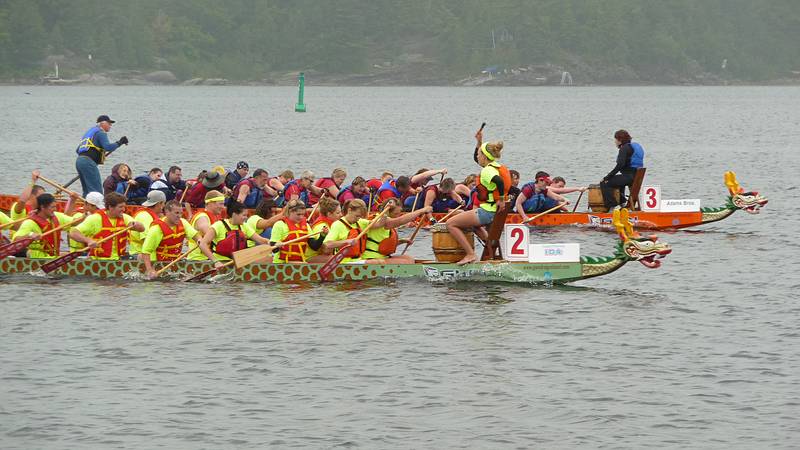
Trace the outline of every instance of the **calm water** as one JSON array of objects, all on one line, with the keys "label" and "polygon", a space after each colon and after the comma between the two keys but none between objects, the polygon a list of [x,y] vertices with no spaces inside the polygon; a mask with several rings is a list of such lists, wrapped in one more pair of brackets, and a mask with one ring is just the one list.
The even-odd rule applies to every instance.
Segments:
[{"label": "calm water", "polygon": [[[800,308],[797,304],[797,170],[800,165],[800,88],[308,88],[308,114],[294,114],[295,89],[242,87],[202,88],[123,87],[97,88],[0,87],[0,151],[4,159],[0,192],[20,192],[34,167],[63,182],[74,176],[74,149],[83,131],[103,112],[118,120],[111,137],[127,135],[132,143],[110,159],[127,162],[138,172],[178,163],[188,175],[220,163],[229,167],[241,158],[270,171],[313,169],[323,175],[341,164],[353,175],[375,175],[387,167],[406,174],[420,167],[447,167],[459,178],[476,169],[471,161],[472,135],[482,121],[487,121],[486,137],[506,140],[505,162],[528,178],[539,168],[581,184],[595,182],[613,166],[612,131],[624,126],[647,148],[648,182],[662,186],[664,198],[701,198],[706,206],[721,205],[725,194],[722,172],[735,169],[744,188],[762,191],[771,201],[759,217],[742,213],[698,230],[659,234],[675,248],[658,271],[633,263],[612,275],[558,288],[497,284],[430,284],[418,281],[331,284],[323,286],[228,283],[193,285],[123,281],[49,280],[28,276],[0,277],[0,448],[455,448],[680,447],[703,448],[797,448],[800,437]],[[534,240],[581,243],[585,254],[610,254],[614,234],[568,228],[534,232]],[[425,238],[414,251],[421,256],[431,253]]]}]

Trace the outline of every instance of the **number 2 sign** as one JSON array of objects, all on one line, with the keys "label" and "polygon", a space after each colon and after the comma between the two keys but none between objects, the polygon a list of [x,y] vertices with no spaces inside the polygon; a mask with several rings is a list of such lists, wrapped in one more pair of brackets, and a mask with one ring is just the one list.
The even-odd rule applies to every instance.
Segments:
[{"label": "number 2 sign", "polygon": [[504,259],[511,261],[528,261],[529,255],[529,229],[527,225],[515,224],[506,224],[504,228]]},{"label": "number 2 sign", "polygon": [[640,206],[642,211],[659,211],[661,208],[661,191],[660,186],[654,186],[643,186],[640,195]]}]

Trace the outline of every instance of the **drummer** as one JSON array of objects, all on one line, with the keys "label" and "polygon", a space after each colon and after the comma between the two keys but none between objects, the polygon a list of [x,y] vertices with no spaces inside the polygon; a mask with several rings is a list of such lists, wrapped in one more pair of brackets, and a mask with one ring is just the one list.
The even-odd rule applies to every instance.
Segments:
[{"label": "drummer", "polygon": [[[505,209],[508,193],[511,186],[511,177],[507,167],[499,163],[503,148],[503,142],[482,142],[482,130],[476,134],[477,145],[474,152],[474,159],[482,168],[477,186],[479,207],[453,217],[447,221],[447,228],[450,233],[464,250],[466,254],[457,264],[462,265],[477,261],[477,257],[474,250],[465,236],[465,231],[477,227],[483,227],[491,224],[497,211]],[[476,232],[485,240],[488,236],[484,229],[477,228]]]}]

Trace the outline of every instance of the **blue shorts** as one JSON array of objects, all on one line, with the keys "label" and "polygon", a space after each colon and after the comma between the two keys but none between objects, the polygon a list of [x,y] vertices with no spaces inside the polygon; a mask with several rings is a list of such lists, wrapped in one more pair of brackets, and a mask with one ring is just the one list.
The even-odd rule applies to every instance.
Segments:
[{"label": "blue shorts", "polygon": [[477,214],[480,225],[490,225],[493,221],[495,216],[495,212],[491,212],[479,207],[477,210]]}]

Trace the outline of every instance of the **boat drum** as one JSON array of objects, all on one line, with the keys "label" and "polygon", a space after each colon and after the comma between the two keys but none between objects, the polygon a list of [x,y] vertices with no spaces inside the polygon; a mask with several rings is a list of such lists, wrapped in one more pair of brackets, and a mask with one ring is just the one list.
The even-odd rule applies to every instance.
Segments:
[{"label": "boat drum", "polygon": [[[593,184],[589,186],[588,193],[588,197],[589,207],[592,212],[608,212],[608,210],[605,206],[601,189],[599,184]],[[618,205],[620,202],[621,191],[618,189],[616,190],[617,200]]]},{"label": "boat drum", "polygon": [[[441,262],[456,262],[461,260],[467,254],[449,232],[445,223],[437,223],[431,228],[432,238],[432,246],[436,261]],[[464,233],[472,248],[474,248],[474,235],[472,231]]]}]

